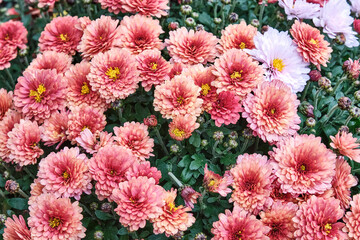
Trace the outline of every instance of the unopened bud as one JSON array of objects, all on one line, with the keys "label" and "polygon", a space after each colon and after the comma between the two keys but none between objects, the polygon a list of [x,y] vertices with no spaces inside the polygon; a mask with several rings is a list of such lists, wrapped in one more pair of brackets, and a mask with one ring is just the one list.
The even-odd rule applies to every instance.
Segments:
[{"label": "unopened bud", "polygon": [[179,152],[180,148],[177,144],[174,144],[170,146],[170,152],[175,154]]},{"label": "unopened bud", "polygon": [[192,7],[189,5],[182,5],[180,9],[180,12],[184,15],[190,15],[192,12]]},{"label": "unopened bud", "polygon": [[306,121],[306,126],[310,127],[311,128],[315,127],[316,123],[316,120],[314,118],[310,117],[311,118],[307,118]]},{"label": "unopened bud", "polygon": [[331,82],[328,78],[324,77],[321,77],[318,81],[318,83],[319,87],[323,89],[327,89],[331,87]]},{"label": "unopened bud", "polygon": [[342,97],[338,99],[338,105],[340,109],[344,110],[348,110],[350,107],[352,103],[351,99],[347,97]]},{"label": "unopened bud", "polygon": [[229,21],[232,23],[236,23],[234,22],[238,21],[239,16],[237,15],[239,14],[237,14],[233,12],[233,14],[232,12],[229,16]]},{"label": "unopened bud", "polygon": [[224,137],[224,133],[221,131],[215,131],[213,135],[213,139],[217,141],[222,141]]},{"label": "unopened bud", "polygon": [[101,230],[97,230],[94,234],[94,240],[103,240],[104,238],[104,234]]},{"label": "unopened bud", "polygon": [[20,188],[18,183],[16,181],[12,180],[7,180],[5,184],[5,190],[12,194],[14,194],[18,192]]},{"label": "unopened bud", "polygon": [[313,70],[309,72],[310,79],[311,81],[316,82],[322,77],[321,72],[317,70]]},{"label": "unopened bud", "polygon": [[185,20],[185,24],[189,27],[195,27],[196,23],[194,19],[190,17]]}]

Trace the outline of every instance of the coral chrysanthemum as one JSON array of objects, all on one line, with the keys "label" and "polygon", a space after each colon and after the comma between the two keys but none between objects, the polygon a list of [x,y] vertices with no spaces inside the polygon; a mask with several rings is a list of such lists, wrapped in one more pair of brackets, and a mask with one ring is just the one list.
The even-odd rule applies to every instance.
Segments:
[{"label": "coral chrysanthemum", "polygon": [[6,89],[2,88],[0,90],[0,121],[2,120],[5,115],[7,111],[13,107],[13,92],[11,91],[8,92]]},{"label": "coral chrysanthemum", "polygon": [[112,194],[112,198],[118,205],[115,211],[120,217],[119,221],[123,226],[128,227],[130,231],[136,231],[140,228],[144,228],[146,224],[146,220],[158,217],[162,212],[162,208],[165,203],[163,199],[164,191],[162,187],[155,184],[155,179],[141,176],[140,177],[131,179],[127,181],[119,183],[119,187],[115,189]]},{"label": "coral chrysanthemum", "polygon": [[5,227],[3,236],[4,240],[31,240],[31,234],[29,228],[28,228],[24,219],[21,215],[18,217],[15,215],[12,216],[13,219],[9,218],[8,217],[5,223]]},{"label": "coral chrysanthemum", "polygon": [[343,217],[344,211],[340,207],[340,201],[334,198],[325,199],[321,197],[311,196],[306,202],[300,205],[295,217],[293,219],[296,230],[294,236],[296,240],[311,239],[318,239],[331,240],[336,239],[343,240],[348,239],[347,234],[341,230],[345,224],[341,222],[336,222]]},{"label": "coral chrysanthemum", "polygon": [[313,135],[297,135],[293,137],[281,140],[273,151],[269,153],[274,164],[275,174],[278,178],[278,182],[281,184],[281,188],[284,193],[305,194],[321,194],[331,188],[331,183],[335,174],[336,155],[329,150],[321,141],[321,138]]},{"label": "coral chrysanthemum", "polygon": [[272,143],[277,142],[282,138],[294,135],[300,128],[301,120],[297,113],[297,108],[301,102],[297,98],[296,94],[292,93],[290,88],[286,84],[279,80],[272,80],[274,81],[261,83],[254,91],[254,95],[250,93],[243,102],[243,108],[242,117],[246,119],[248,123],[248,127],[252,129],[255,136],[259,136],[264,142]]},{"label": "coral chrysanthemum", "polygon": [[125,4],[121,7],[127,12],[134,13],[138,13],[142,15],[149,16],[154,16],[158,18],[161,18],[162,16],[166,16],[168,15],[167,10],[169,10],[170,9],[168,5],[169,4],[169,0],[145,0],[147,1],[139,0],[120,0]]},{"label": "coral chrysanthemum", "polygon": [[69,198],[56,198],[50,194],[42,194],[37,199],[36,203],[29,206],[30,216],[28,219],[28,223],[30,227],[31,235],[33,239],[44,240],[50,239],[55,240],[67,239],[68,240],[77,240],[85,237],[86,228],[82,226],[81,220],[83,219],[82,213],[82,209],[79,205],[79,202],[76,201],[72,204]]},{"label": "coral chrysanthemum", "polygon": [[107,145],[102,148],[100,148],[97,154],[91,158],[89,163],[91,176],[96,182],[95,189],[96,189],[95,193],[101,201],[111,196],[113,189],[118,188],[118,184],[126,180],[125,174],[131,166],[136,160],[130,150],[120,146],[114,145]]},{"label": "coral chrysanthemum", "polygon": [[21,114],[14,110],[9,110],[5,115],[3,119],[0,122],[0,158],[4,161],[6,162],[10,162],[9,155],[10,154],[10,150],[7,146],[7,142],[9,138],[8,134],[13,128],[15,124],[20,122],[21,116],[22,118]]},{"label": "coral chrysanthemum", "polygon": [[148,178],[152,178],[154,179],[156,184],[159,184],[161,177],[162,176],[160,171],[155,167],[151,167],[150,163],[149,161],[145,161],[140,163],[134,162],[132,165],[128,170],[126,173],[126,179],[129,180],[135,177],[136,178],[143,176]]},{"label": "coral chrysanthemum", "polygon": [[331,45],[324,39],[324,35],[322,35],[318,29],[311,26],[303,22],[295,21],[290,31],[291,35],[293,36],[294,40],[298,47],[297,50],[302,56],[305,62],[310,62],[314,64],[319,70],[321,69],[320,65],[327,67],[326,66],[329,59],[331,55],[332,49],[329,45]]},{"label": "coral chrysanthemum", "polygon": [[165,39],[165,43],[169,52],[169,54],[174,62],[186,64],[205,64],[208,62],[213,62],[217,54],[216,46],[219,40],[211,33],[204,31],[205,30],[197,31],[192,30],[188,31],[185,27],[181,27],[175,31],[169,31],[169,39]]},{"label": "coral chrysanthemum", "polygon": [[104,100],[108,103],[113,102],[118,99],[124,99],[137,90],[140,78],[138,77],[139,73],[137,70],[137,64],[134,56],[131,55],[129,51],[122,49],[114,48],[107,52],[98,54],[92,59],[91,64],[90,72],[87,76],[88,79],[93,91],[97,91]]},{"label": "coral chrysanthemum", "polygon": [[223,124],[227,125],[232,124],[236,124],[239,119],[240,119],[240,115],[239,113],[241,110],[240,97],[234,94],[236,93],[229,91],[223,91],[218,95],[216,101],[213,102],[211,110],[208,112],[211,114],[211,118],[215,121],[215,125],[219,127]]},{"label": "coral chrysanthemum", "polygon": [[354,195],[352,200],[350,203],[351,207],[351,211],[347,212],[343,218],[344,223],[345,221],[346,226],[344,229],[348,234],[349,238],[352,240],[360,239],[360,194],[356,194],[358,195]]},{"label": "coral chrysanthemum", "polygon": [[151,219],[154,229],[154,233],[157,234],[165,233],[167,237],[173,236],[180,231],[185,231],[196,221],[192,213],[188,213],[192,208],[181,206],[176,206],[174,202],[177,194],[176,195],[177,190],[172,189],[169,191],[165,192],[165,204],[162,210],[163,210],[161,215],[155,218]]},{"label": "coral chrysanthemum", "polygon": [[204,176],[203,183],[209,192],[213,192],[218,193],[222,196],[226,198],[227,194],[231,192],[231,189],[227,187],[232,184],[233,180],[231,174],[228,172],[225,173],[223,177],[222,177],[218,174],[217,174],[212,171],[208,170],[207,164],[205,164],[204,172]]},{"label": "coral chrysanthemum", "polygon": [[114,138],[111,133],[104,132],[102,131],[98,133],[93,134],[88,128],[85,128],[80,134],[80,136],[75,139],[78,144],[83,148],[84,148],[87,153],[93,154],[97,152],[98,152],[98,150],[106,145],[111,144],[113,144],[114,140]]},{"label": "coral chrysanthemum", "polygon": [[125,122],[123,127],[114,127],[115,140],[117,144],[124,147],[129,149],[132,151],[133,155],[137,157],[139,161],[146,161],[144,160],[154,155],[152,153],[154,145],[154,140],[149,137],[148,127],[145,124],[137,122]]},{"label": "coral chrysanthemum", "polygon": [[0,70],[3,70],[8,68],[11,66],[10,61],[16,58],[17,54],[16,48],[10,46],[5,44],[0,44],[0,50],[1,48],[0,55]]},{"label": "coral chrysanthemum", "polygon": [[198,116],[202,113],[201,107],[203,100],[197,97],[200,95],[201,88],[195,85],[194,81],[191,77],[179,75],[180,76],[176,76],[171,80],[166,82],[156,87],[154,93],[155,98],[153,103],[155,111],[160,111],[160,112],[164,118],[171,119],[176,116],[189,114],[190,115]]},{"label": "coral chrysanthemum", "polygon": [[50,117],[51,118],[46,119],[43,124],[44,125],[40,126],[41,136],[42,141],[45,142],[44,145],[49,146],[55,145],[57,143],[56,149],[58,149],[67,139],[66,132],[68,129],[68,116],[69,112],[67,111],[57,111],[53,113],[52,113]]},{"label": "coral chrysanthemum", "polygon": [[40,51],[50,51],[63,52],[70,55],[75,55],[76,51],[81,39],[83,32],[75,27],[78,22],[78,17],[66,16],[62,17],[58,17],[54,18],[51,22],[47,24],[39,39],[39,43]]},{"label": "coral chrysanthemum", "polygon": [[26,29],[21,21],[11,21],[13,20],[0,24],[0,45],[8,45],[14,48],[18,47],[22,49],[26,48],[26,45],[28,41],[27,38],[27,33],[28,35],[27,29]]},{"label": "coral chrysanthemum", "polygon": [[335,138],[334,136],[330,136],[332,143],[330,143],[330,146],[335,149],[339,151],[341,155],[343,155],[351,159],[352,160],[360,163],[360,150],[359,148],[360,144],[358,143],[357,142],[357,138],[352,137],[352,133],[348,133],[341,131],[340,133],[340,131],[336,134]]},{"label": "coral chrysanthemum", "polygon": [[168,131],[171,137],[177,141],[181,141],[188,138],[192,135],[192,132],[200,126],[196,121],[196,117],[194,116],[188,115],[182,116],[184,115],[180,115],[175,117],[169,125],[169,129]]},{"label": "coral chrysanthemum", "polygon": [[8,137],[7,146],[10,149],[9,160],[21,166],[25,166],[31,164],[36,164],[37,160],[44,152],[39,146],[40,138],[40,130],[36,122],[32,122],[29,120],[25,120],[21,119],[20,122],[15,124],[11,132],[8,133]]},{"label": "coral chrysanthemum", "polygon": [[26,70],[27,71],[31,69],[55,69],[59,75],[64,73],[70,68],[72,60],[72,57],[67,54],[62,52],[49,51],[45,51],[41,54],[38,54],[36,58],[31,62],[29,66]]}]

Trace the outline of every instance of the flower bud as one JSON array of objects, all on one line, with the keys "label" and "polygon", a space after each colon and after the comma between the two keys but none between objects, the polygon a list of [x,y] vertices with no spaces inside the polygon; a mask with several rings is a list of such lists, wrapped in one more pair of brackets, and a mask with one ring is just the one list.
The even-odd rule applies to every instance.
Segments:
[{"label": "flower bud", "polygon": [[255,28],[259,27],[260,23],[258,19],[252,19],[250,24],[255,27],[257,27]]},{"label": "flower bud", "polygon": [[253,131],[249,128],[245,128],[242,132],[242,136],[247,139],[251,139],[253,136]]},{"label": "flower bud", "polygon": [[207,237],[204,233],[200,232],[201,233],[197,233],[195,236],[194,240],[207,240]]},{"label": "flower bud", "polygon": [[310,117],[306,119],[306,126],[310,127],[311,128],[315,127],[316,123],[316,120],[314,118]]},{"label": "flower bud", "polygon": [[213,139],[217,141],[222,141],[224,137],[224,133],[221,131],[215,131],[213,135]]},{"label": "flower bud", "polygon": [[189,5],[182,5],[180,9],[180,12],[184,15],[190,15],[192,12],[192,7]]},{"label": "flower bud", "polygon": [[331,86],[330,88],[329,88],[325,90],[328,94],[332,94],[334,90]]},{"label": "flower bud", "polygon": [[263,27],[262,25],[261,32],[263,34],[268,31],[269,27],[268,25],[264,25]]},{"label": "flower bud", "polygon": [[104,238],[104,234],[101,230],[97,230],[94,234],[94,240],[103,240]]},{"label": "flower bud", "polygon": [[170,22],[168,26],[168,29],[171,31],[175,30],[179,28],[179,23],[177,22]]},{"label": "flower bud", "polygon": [[284,21],[285,19],[285,17],[283,13],[279,11],[277,11],[276,14],[276,19],[279,21]]},{"label": "flower bud", "polygon": [[359,118],[360,116],[360,109],[358,108],[359,107],[353,106],[349,109],[349,114],[354,118]]},{"label": "flower bud", "polygon": [[19,52],[19,56],[21,57],[25,57],[29,52],[29,48],[27,47],[23,49],[20,49]]},{"label": "flower bud", "polygon": [[309,102],[305,101],[304,101],[300,104],[299,109],[299,111],[303,114],[308,117],[314,117],[314,112],[313,114],[314,109],[314,105],[313,107]]},{"label": "flower bud", "polygon": [[342,33],[338,33],[340,34],[337,34],[335,38],[335,42],[340,45],[342,45],[346,42],[346,38],[344,34]]},{"label": "flower bud", "polygon": [[5,184],[5,190],[12,194],[14,194],[18,192],[20,188],[18,183],[16,181],[12,180],[7,180]]},{"label": "flower bud", "polygon": [[111,204],[109,203],[103,203],[101,206],[101,210],[104,212],[108,213],[111,212],[112,208]]},{"label": "flower bud", "polygon": [[196,23],[194,19],[190,17],[185,20],[185,24],[189,27],[195,27]]},{"label": "flower bud", "polygon": [[218,25],[221,24],[222,20],[221,18],[214,18],[214,23]]},{"label": "flower bud", "polygon": [[201,141],[201,145],[202,147],[206,147],[208,145],[208,141],[206,139],[202,139]]},{"label": "flower bud", "polygon": [[348,110],[350,107],[352,103],[351,99],[347,97],[342,97],[338,99],[338,105],[340,109],[344,110]]},{"label": "flower bud", "polygon": [[354,93],[354,97],[356,101],[360,101],[360,90],[359,90]]},{"label": "flower bud", "polygon": [[236,131],[232,131],[231,133],[230,131],[229,137],[230,139],[234,139],[234,140],[238,138],[238,133]]},{"label": "flower bud", "polygon": [[174,235],[172,236],[174,240],[179,240],[183,239],[184,235],[184,232],[183,231],[179,231]]},{"label": "flower bud", "polygon": [[201,31],[205,30],[204,26],[201,24],[197,24],[195,28],[196,31]]},{"label": "flower bud", "polygon": [[199,13],[197,12],[192,12],[191,15],[192,18],[197,19],[199,18]]},{"label": "flower bud", "polygon": [[344,125],[340,127],[338,131],[342,133],[342,132],[349,133],[349,127],[345,125]]},{"label": "flower bud", "polygon": [[98,208],[98,203],[94,202],[90,203],[90,209],[93,210],[97,210]]},{"label": "flower bud", "polygon": [[328,78],[324,77],[322,77],[318,80],[318,84],[320,88],[325,89],[329,89],[331,86],[331,82]]},{"label": "flower bud", "polygon": [[4,171],[3,173],[3,177],[4,179],[8,179],[10,177],[10,173],[8,171]]},{"label": "flower bud", "polygon": [[170,152],[175,154],[179,152],[180,149],[178,145],[176,144],[174,144],[170,146]]},{"label": "flower bud", "polygon": [[221,0],[222,3],[226,5],[230,4],[231,2],[231,0]]},{"label": "flower bud", "polygon": [[144,118],[144,124],[149,127],[156,127],[158,123],[157,120],[156,116],[154,115],[152,115],[146,118]]},{"label": "flower bud", "polygon": [[355,19],[353,23],[354,30],[359,34],[360,34],[360,19]]},{"label": "flower bud", "polygon": [[355,60],[355,61],[350,58],[344,62],[343,65],[343,69],[349,78],[353,80],[357,80],[359,78],[360,72],[360,67],[359,60]]},{"label": "flower bud", "polygon": [[316,82],[322,77],[321,72],[317,70],[313,70],[309,72],[310,79],[311,81]]},{"label": "flower bud", "polygon": [[236,140],[232,139],[230,139],[228,143],[229,147],[234,148],[236,148],[238,146],[238,142]]},{"label": "flower bud", "polygon": [[238,21],[239,16],[237,15],[239,14],[237,14],[233,12],[233,14],[232,12],[229,16],[229,21],[232,23],[236,23],[234,22]]}]

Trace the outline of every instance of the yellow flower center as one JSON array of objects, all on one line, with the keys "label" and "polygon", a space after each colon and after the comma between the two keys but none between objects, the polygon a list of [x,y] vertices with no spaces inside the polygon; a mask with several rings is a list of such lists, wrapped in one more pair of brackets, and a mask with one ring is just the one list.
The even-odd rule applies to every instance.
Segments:
[{"label": "yellow flower center", "polygon": [[111,67],[110,67],[105,74],[111,79],[116,82],[117,78],[118,80],[121,74],[118,67],[113,68]]},{"label": "yellow flower center", "polygon": [[236,71],[235,71],[230,75],[231,79],[241,79],[242,75],[240,74],[244,71],[241,70],[240,72]]},{"label": "yellow flower center", "polygon": [[215,180],[211,180],[208,185],[209,187],[210,185],[210,187],[215,185],[216,183],[216,181]]},{"label": "yellow flower center", "polygon": [[318,40],[314,40],[312,37],[311,40],[309,40],[310,43],[316,45],[318,45],[319,40],[318,42]]},{"label": "yellow flower center", "polygon": [[331,229],[332,229],[332,227],[330,223],[327,223],[324,227],[326,234],[329,234]]},{"label": "yellow flower center", "polygon": [[151,63],[150,64],[150,68],[154,71],[156,71],[158,66],[158,64],[153,62]]},{"label": "yellow flower center", "polygon": [[104,38],[101,36],[98,38],[101,40]]},{"label": "yellow flower center", "polygon": [[180,95],[177,99],[177,103],[181,104],[180,105],[184,102],[184,98],[181,96]]},{"label": "yellow flower center", "polygon": [[246,48],[246,44],[243,42],[241,42],[239,46],[240,49],[245,49]]},{"label": "yellow flower center", "polygon": [[129,200],[133,203],[135,203],[135,202],[130,196]]},{"label": "yellow flower center", "polygon": [[63,41],[65,42],[69,41],[68,35],[66,34],[60,34],[59,38]]},{"label": "yellow flower center", "polygon": [[285,66],[282,59],[279,59],[277,58],[273,60],[273,64],[272,64],[275,69],[280,72],[282,72]]},{"label": "yellow flower center", "polygon": [[183,137],[185,133],[185,131],[181,130],[177,128],[172,131],[175,136],[179,137]]},{"label": "yellow flower center", "polygon": [[300,168],[302,171],[305,171],[306,169],[305,165],[301,165]]},{"label": "yellow flower center", "polygon": [[51,218],[49,221],[49,226],[52,228],[58,227],[60,225],[61,221],[59,218]]},{"label": "yellow flower center", "polygon": [[170,212],[174,212],[180,207],[175,207],[175,206],[174,202],[170,202],[169,204],[168,202],[168,207]]},{"label": "yellow flower center", "polygon": [[65,180],[69,179],[70,177],[70,175],[66,170],[62,175]]},{"label": "yellow flower center", "polygon": [[8,40],[10,38],[9,35],[10,34],[6,34],[5,38],[3,39]]},{"label": "yellow flower center", "polygon": [[83,82],[83,84],[81,90],[81,95],[84,95],[89,93],[90,91],[89,87],[86,82]]},{"label": "yellow flower center", "polygon": [[37,102],[41,102],[42,96],[43,98],[42,94],[46,91],[46,89],[43,84],[40,84],[35,92],[35,90],[30,90],[30,94],[29,95],[30,97],[34,97],[36,101]]},{"label": "yellow flower center", "polygon": [[116,171],[115,170],[111,170],[110,173],[111,175],[115,175],[116,173]]},{"label": "yellow flower center", "polygon": [[276,111],[275,107],[274,109],[273,107],[270,111],[271,114],[274,115]]},{"label": "yellow flower center", "polygon": [[241,235],[242,235],[242,231],[239,230],[235,235],[236,238],[238,238],[238,240],[242,240]]},{"label": "yellow flower center", "polygon": [[201,94],[205,96],[208,94],[211,89],[212,88],[208,85],[210,84],[202,84],[201,88],[202,90]]},{"label": "yellow flower center", "polygon": [[89,129],[89,127],[85,125],[84,127],[83,125],[82,131],[86,130],[84,129]]}]

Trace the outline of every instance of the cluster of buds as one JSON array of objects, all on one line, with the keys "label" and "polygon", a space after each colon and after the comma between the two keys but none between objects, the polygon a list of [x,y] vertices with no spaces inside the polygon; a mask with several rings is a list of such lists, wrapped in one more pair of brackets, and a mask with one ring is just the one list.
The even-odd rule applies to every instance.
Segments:
[{"label": "cluster of buds", "polygon": [[314,115],[314,106],[309,103],[310,102],[305,101],[304,102],[303,101],[299,107],[299,111],[307,117],[312,117],[313,119]]}]

